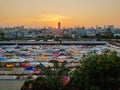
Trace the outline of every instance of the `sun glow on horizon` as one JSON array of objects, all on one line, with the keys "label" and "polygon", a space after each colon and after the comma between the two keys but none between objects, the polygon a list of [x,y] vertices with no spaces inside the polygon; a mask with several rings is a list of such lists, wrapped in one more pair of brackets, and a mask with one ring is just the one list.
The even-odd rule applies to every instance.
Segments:
[{"label": "sun glow on horizon", "polygon": [[119,6],[120,0],[0,0],[0,26],[16,26],[23,25],[26,27],[56,27],[58,22],[60,22],[62,23],[62,27],[73,27],[78,25],[86,27],[94,26],[98,25],[99,26],[110,25],[112,24],[118,27],[120,27],[120,4]]}]

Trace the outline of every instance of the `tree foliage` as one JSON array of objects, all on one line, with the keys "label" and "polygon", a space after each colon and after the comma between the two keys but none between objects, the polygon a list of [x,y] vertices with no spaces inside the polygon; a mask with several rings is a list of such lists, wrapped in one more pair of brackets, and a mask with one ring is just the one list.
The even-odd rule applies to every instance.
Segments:
[{"label": "tree foliage", "polygon": [[108,51],[100,55],[91,55],[87,57],[83,60],[81,60],[81,64],[79,68],[78,67],[74,73],[72,83],[76,84],[76,87],[78,87],[82,90],[119,90],[120,88],[120,57],[117,56],[116,52],[110,52]]}]

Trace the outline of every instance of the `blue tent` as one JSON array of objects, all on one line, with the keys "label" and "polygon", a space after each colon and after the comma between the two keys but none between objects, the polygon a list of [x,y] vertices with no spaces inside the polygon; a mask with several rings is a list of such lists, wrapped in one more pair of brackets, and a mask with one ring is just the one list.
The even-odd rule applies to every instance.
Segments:
[{"label": "blue tent", "polygon": [[14,49],[20,49],[21,47],[22,46],[18,46],[14,47]]},{"label": "blue tent", "polygon": [[0,61],[5,61],[7,59],[4,57],[0,57]]},{"label": "blue tent", "polygon": [[25,71],[33,71],[35,69],[32,67],[29,67],[25,68]]},{"label": "blue tent", "polygon": [[62,48],[58,51],[62,51],[61,52],[66,50]]},{"label": "blue tent", "polygon": [[42,71],[40,71],[39,74],[42,75],[45,73]]}]

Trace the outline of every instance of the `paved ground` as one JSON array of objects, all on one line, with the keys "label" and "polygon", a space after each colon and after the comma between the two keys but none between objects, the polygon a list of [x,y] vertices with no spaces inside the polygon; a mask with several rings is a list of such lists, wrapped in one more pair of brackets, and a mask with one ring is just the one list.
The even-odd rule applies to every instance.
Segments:
[{"label": "paved ground", "polygon": [[20,88],[24,82],[23,80],[0,80],[0,90],[20,90]]}]

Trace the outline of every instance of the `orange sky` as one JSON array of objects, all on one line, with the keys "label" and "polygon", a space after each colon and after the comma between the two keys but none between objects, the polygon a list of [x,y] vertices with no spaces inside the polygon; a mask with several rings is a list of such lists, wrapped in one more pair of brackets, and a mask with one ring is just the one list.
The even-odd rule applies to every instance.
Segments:
[{"label": "orange sky", "polygon": [[26,27],[42,27],[46,26],[47,27],[51,26],[52,27],[56,27],[58,22],[60,22],[62,23],[62,27],[71,27],[79,25],[79,26],[83,26],[87,27],[99,25],[100,26],[109,25],[113,24],[117,27],[120,27],[120,0],[0,0],[0,26],[16,26],[23,25]]}]

